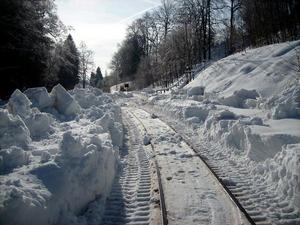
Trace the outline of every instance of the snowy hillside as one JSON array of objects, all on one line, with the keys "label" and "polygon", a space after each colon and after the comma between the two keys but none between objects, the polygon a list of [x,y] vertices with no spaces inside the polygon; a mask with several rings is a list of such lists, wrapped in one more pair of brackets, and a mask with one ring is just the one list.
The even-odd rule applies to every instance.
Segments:
[{"label": "snowy hillside", "polygon": [[248,184],[238,190],[250,194],[241,201],[245,208],[255,205],[254,216],[259,212],[263,213],[265,220],[275,224],[299,224],[300,220],[300,115],[300,73],[299,69],[300,41],[286,43],[267,46],[238,53],[213,63],[209,68],[197,74],[196,79],[182,89],[166,95],[144,93],[143,101],[147,110],[160,115],[164,119],[190,137],[197,146],[201,146],[203,156],[224,173],[223,180],[231,186],[241,183]]},{"label": "snowy hillside", "polygon": [[23,93],[17,90],[13,93],[8,102],[0,111],[0,169],[1,175],[0,192],[0,218],[1,224],[11,225],[26,224],[36,225],[47,224],[75,224],[80,222],[84,223],[85,217],[79,219],[75,216],[82,214],[81,210],[90,202],[97,198],[103,202],[110,191],[118,163],[119,149],[123,142],[123,132],[120,108],[113,102],[112,98],[97,89],[75,89],[69,93],[61,86],[57,84],[49,95],[45,88],[36,88],[28,89]]}]

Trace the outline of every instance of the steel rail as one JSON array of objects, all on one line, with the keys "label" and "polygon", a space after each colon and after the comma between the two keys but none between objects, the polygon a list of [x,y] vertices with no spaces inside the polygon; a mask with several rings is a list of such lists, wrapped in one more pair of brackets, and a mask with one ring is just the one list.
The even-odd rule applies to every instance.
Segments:
[{"label": "steel rail", "polygon": [[[166,124],[168,126],[177,134],[181,137],[184,142],[192,149],[202,162],[206,165],[208,169],[217,180],[222,187],[223,189],[229,196],[234,203],[244,215],[245,217],[251,225],[256,225],[256,223],[255,222],[247,212],[244,207],[240,204],[238,200],[222,180],[212,168],[202,155],[196,149],[193,145],[188,139],[188,138],[178,132],[177,131],[175,127],[164,121],[159,118],[159,120],[160,120]],[[146,131],[148,131],[147,130],[142,122],[135,114],[131,112],[131,114],[137,118],[140,122]],[[143,109],[141,110],[143,110],[149,114],[148,112]]]}]

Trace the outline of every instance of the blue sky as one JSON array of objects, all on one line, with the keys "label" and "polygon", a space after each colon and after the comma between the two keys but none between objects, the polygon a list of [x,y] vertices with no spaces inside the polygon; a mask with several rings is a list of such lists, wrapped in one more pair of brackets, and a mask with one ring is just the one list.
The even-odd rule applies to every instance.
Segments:
[{"label": "blue sky", "polygon": [[100,66],[103,74],[108,67],[113,54],[117,49],[117,44],[123,40],[126,34],[126,29],[133,19],[138,17],[148,10],[156,7],[160,4],[160,0],[56,0],[58,15],[65,25],[73,27],[75,29],[71,33],[77,45],[82,41],[86,42],[89,48],[95,52],[95,57],[94,57],[96,66]]}]

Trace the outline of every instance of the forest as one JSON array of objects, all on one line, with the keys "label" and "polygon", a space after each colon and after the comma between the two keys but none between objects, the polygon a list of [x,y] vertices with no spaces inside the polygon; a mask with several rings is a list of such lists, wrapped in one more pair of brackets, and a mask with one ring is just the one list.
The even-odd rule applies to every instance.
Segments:
[{"label": "forest", "polygon": [[197,65],[222,58],[236,52],[244,50],[248,47],[254,47],[291,40],[298,39],[300,30],[300,3],[296,0],[194,0],[163,0],[160,7],[144,14],[142,18],[135,20],[128,28],[126,38],[120,45],[111,62],[111,82],[117,83],[132,80],[136,81],[137,88],[143,88],[152,84],[160,86],[167,87],[187,71],[191,71]]},{"label": "forest", "polygon": [[1,56],[0,67],[0,72],[2,80],[0,86],[0,99],[6,99],[17,88],[22,91],[31,87],[44,86],[50,89],[59,82],[67,89],[71,89],[81,81],[83,88],[91,77],[91,84],[108,91],[110,86],[121,82],[135,80],[137,90],[152,85],[167,86],[184,73],[199,64],[223,57],[251,46],[257,46],[291,40],[299,38],[300,30],[300,4],[298,0],[176,0],[163,0],[160,6],[145,13],[142,17],[137,19],[128,27],[126,37],[119,46],[111,61],[109,76],[103,78],[100,68],[95,72],[90,73],[94,69],[93,54],[83,41],[78,47],[69,33],[70,28],[63,24],[58,17],[54,0],[28,0],[20,1],[2,0],[0,4],[0,52]]}]

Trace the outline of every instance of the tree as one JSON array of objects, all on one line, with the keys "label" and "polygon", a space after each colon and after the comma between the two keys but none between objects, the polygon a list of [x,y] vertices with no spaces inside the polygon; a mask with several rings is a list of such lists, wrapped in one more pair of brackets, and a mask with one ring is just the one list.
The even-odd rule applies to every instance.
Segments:
[{"label": "tree", "polygon": [[103,77],[100,67],[97,67],[96,72],[96,87],[100,88],[102,85],[103,81]]},{"label": "tree", "polygon": [[101,88],[102,88],[103,84],[103,78],[102,73],[100,67],[98,67],[97,66],[96,73],[92,72],[91,74],[90,81],[90,85],[94,87]]},{"label": "tree", "polygon": [[90,79],[90,84],[92,87],[96,87],[96,74],[93,72],[91,72]]},{"label": "tree", "polygon": [[230,11],[230,18],[229,35],[229,54],[230,54],[234,53],[235,49],[234,48],[234,42],[235,28],[235,20],[236,12],[241,8],[242,2],[241,0],[230,0],[230,7],[229,5]]},{"label": "tree", "polygon": [[122,81],[126,81],[133,80],[136,72],[138,68],[140,61],[144,54],[143,48],[144,44],[141,40],[141,37],[136,30],[131,27],[128,29],[128,33],[125,39],[121,45],[120,45],[118,50],[114,55],[112,59],[110,67],[118,79]]},{"label": "tree", "polygon": [[76,46],[71,35],[69,34],[67,38],[64,42],[62,46],[60,48],[60,52],[58,76],[58,82],[67,89],[73,89],[75,85],[79,82],[79,54]]},{"label": "tree", "polygon": [[41,0],[37,1],[33,0],[14,1],[8,0],[0,0],[0,55],[1,53],[0,70],[1,77],[0,94],[0,98],[8,98],[15,88],[23,89],[35,86],[42,85],[44,81],[42,75],[47,67],[47,61],[53,42],[53,38],[59,36],[59,21],[55,11],[55,7],[52,0]]},{"label": "tree", "polygon": [[93,57],[94,54],[93,51],[89,50],[84,42],[81,42],[79,48],[79,73],[82,80],[83,88],[85,88],[86,84],[87,73],[91,70],[94,64]]}]

